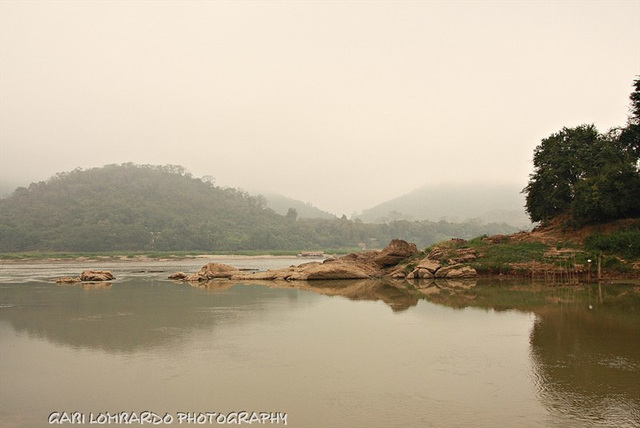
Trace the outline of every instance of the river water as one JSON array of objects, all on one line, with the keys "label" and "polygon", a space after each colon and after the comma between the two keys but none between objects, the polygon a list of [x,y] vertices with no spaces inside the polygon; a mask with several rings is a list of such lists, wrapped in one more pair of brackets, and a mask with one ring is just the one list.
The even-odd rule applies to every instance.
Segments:
[{"label": "river water", "polygon": [[[344,281],[301,284],[237,283],[225,280],[198,287],[166,280],[168,274],[177,271],[195,272],[208,260],[189,260],[184,262],[7,264],[0,269],[0,425],[4,427],[36,427],[69,422],[99,423],[141,419],[145,424],[161,416],[175,425],[196,426],[263,420],[270,425],[300,427],[353,427],[640,426],[640,302],[638,286],[540,287],[535,285],[480,281],[476,284],[432,284],[424,289],[383,281]],[[94,268],[111,270],[117,279],[109,284],[57,285],[50,279]],[[227,259],[225,263],[244,268],[266,269],[301,263],[298,259]]]}]

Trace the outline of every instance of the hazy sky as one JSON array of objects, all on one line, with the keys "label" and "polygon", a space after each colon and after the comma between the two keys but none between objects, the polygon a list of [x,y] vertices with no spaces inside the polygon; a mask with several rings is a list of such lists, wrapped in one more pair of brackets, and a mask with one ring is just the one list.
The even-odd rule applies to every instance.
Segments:
[{"label": "hazy sky", "polygon": [[280,2],[258,1],[1,1],[0,181],[22,184],[46,179],[57,172],[126,162],[183,165],[195,176],[213,175],[218,185],[276,191],[341,215],[361,210],[429,183],[505,183],[524,188],[531,170],[533,149],[542,139],[564,127],[594,122],[601,131],[626,124],[632,81],[640,72],[640,1],[352,1]]}]

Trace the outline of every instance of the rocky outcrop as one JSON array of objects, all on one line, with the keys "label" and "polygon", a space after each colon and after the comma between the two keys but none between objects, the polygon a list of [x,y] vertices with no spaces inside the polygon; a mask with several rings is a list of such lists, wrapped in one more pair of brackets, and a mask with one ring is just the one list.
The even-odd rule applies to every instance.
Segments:
[{"label": "rocky outcrop", "polygon": [[192,282],[197,282],[208,281],[214,279],[224,278],[228,279],[242,272],[234,267],[228,265],[216,263],[208,263],[200,269],[197,273],[186,275],[181,272],[171,275],[169,279],[180,279],[179,276],[185,276],[181,279]]},{"label": "rocky outcrop", "polygon": [[83,272],[77,277],[61,277],[54,280],[57,283],[64,284],[68,284],[80,282],[97,282],[110,281],[115,279],[114,275],[109,271],[100,271],[88,270]]},{"label": "rocky outcrop", "polygon": [[477,276],[476,270],[470,267],[465,265],[457,264],[458,265],[446,266],[439,269],[435,273],[435,278],[473,278]]},{"label": "rocky outcrop", "polygon": [[234,280],[276,280],[299,281],[326,280],[361,279],[373,278],[382,276],[381,271],[373,266],[355,262],[352,260],[330,259],[323,262],[308,263],[283,269],[268,270],[263,272],[245,273],[240,272],[230,278]]},{"label": "rocky outcrop", "polygon": [[85,282],[108,281],[116,279],[110,271],[95,271],[89,270],[91,271],[85,271],[81,273],[80,277],[80,281]]},{"label": "rocky outcrop", "polygon": [[442,267],[439,261],[426,258],[419,263],[414,269],[414,270],[407,275],[407,279],[411,279],[420,278],[418,279],[427,278],[435,278],[436,272]]},{"label": "rocky outcrop", "polygon": [[347,260],[329,260],[322,263],[313,265],[309,265],[300,269],[296,269],[292,275],[284,279],[295,280],[320,280],[343,279],[365,279],[378,276],[378,271],[369,267],[370,266],[350,262]]},{"label": "rocky outcrop", "polygon": [[469,248],[458,249],[448,252],[446,248],[436,247],[407,275],[406,279],[424,279],[447,278],[451,279],[458,278],[473,278],[477,276],[477,272],[465,263],[475,260],[477,257],[476,250]]},{"label": "rocky outcrop", "polygon": [[394,240],[382,251],[364,251],[326,260],[322,262],[311,262],[286,268],[255,272],[243,272],[231,266],[215,263],[206,264],[199,272],[192,274],[177,272],[168,277],[169,279],[201,283],[215,279],[226,278],[238,281],[310,281],[333,280],[353,280],[377,278],[416,279],[425,279],[446,278],[450,279],[473,278],[477,276],[476,271],[464,263],[476,258],[475,250],[463,249],[452,252],[436,247],[407,274],[406,263],[418,253],[416,245],[400,240]]},{"label": "rocky outcrop", "polygon": [[403,260],[418,252],[416,245],[402,240],[395,239],[375,257],[374,261],[377,265],[382,267],[395,266]]},{"label": "rocky outcrop", "polygon": [[206,281],[216,278],[229,278],[235,280],[276,280],[299,281],[328,280],[362,279],[377,278],[385,276],[403,260],[417,252],[416,246],[400,240],[393,240],[388,247],[381,251],[367,251],[349,254],[343,257],[328,259],[323,262],[312,262],[286,268],[260,272],[246,273],[230,266],[212,263],[207,264],[197,273],[189,275],[179,272],[170,276],[171,279],[190,281]]}]

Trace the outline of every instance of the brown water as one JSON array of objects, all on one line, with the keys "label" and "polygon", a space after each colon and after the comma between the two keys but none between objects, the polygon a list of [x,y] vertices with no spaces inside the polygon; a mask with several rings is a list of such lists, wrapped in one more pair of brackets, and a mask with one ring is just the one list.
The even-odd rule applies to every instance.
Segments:
[{"label": "brown water", "polygon": [[[0,281],[0,426],[48,426],[49,419],[65,422],[54,413],[97,421],[106,413],[167,414],[177,426],[180,418],[213,412],[232,418],[233,412],[280,412],[280,426],[306,427],[591,426],[640,426],[640,301],[637,288],[623,285],[601,289],[554,288],[545,290],[524,284],[513,291],[511,284],[481,283],[467,290],[455,284],[436,284],[422,290],[382,281],[316,283],[298,288],[218,282],[204,288],[166,281],[167,274],[177,270],[194,271],[203,261],[179,263],[119,264],[108,266],[118,277],[112,284],[60,286],[47,281],[51,277],[78,273],[88,266],[67,264],[2,266]],[[290,260],[233,261],[240,267],[282,267]]]}]

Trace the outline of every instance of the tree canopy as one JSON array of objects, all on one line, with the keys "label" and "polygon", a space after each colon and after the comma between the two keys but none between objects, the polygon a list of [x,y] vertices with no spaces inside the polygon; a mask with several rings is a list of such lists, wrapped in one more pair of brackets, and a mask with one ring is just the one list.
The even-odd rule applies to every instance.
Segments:
[{"label": "tree canopy", "polygon": [[631,114],[625,127],[611,130],[604,134],[599,132],[594,125],[583,125],[573,128],[565,128],[542,140],[541,144],[535,148],[533,158],[534,170],[524,191],[526,198],[526,209],[532,221],[546,222],[562,215],[567,216],[577,225],[600,221],[640,216],[640,78],[634,80],[634,90],[631,95]]}]

